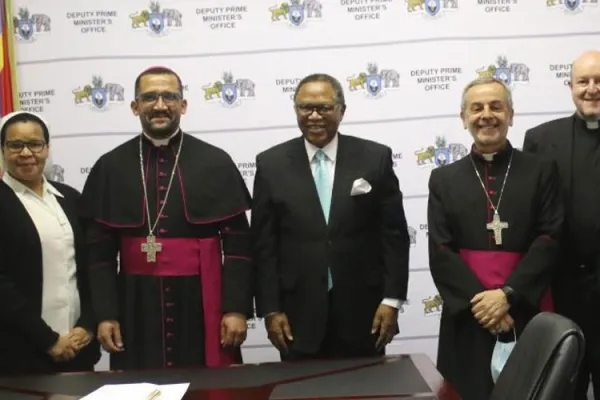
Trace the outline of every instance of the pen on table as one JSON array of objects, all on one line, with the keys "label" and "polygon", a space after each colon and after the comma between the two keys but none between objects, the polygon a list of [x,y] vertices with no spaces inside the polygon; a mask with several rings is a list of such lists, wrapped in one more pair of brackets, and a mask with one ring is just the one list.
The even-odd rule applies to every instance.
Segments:
[{"label": "pen on table", "polygon": [[153,400],[160,396],[161,394],[161,393],[159,389],[156,389],[148,395],[147,400]]}]

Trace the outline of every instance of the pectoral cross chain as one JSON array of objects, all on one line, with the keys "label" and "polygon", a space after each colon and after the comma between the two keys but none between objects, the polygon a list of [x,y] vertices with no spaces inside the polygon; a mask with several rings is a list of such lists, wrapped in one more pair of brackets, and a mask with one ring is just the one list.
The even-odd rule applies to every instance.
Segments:
[{"label": "pectoral cross chain", "polygon": [[167,189],[155,222],[152,224],[150,220],[150,206],[148,200],[148,190],[146,184],[146,180],[142,148],[142,135],[140,135],[139,144],[139,152],[140,168],[144,197],[145,209],[149,233],[146,238],[146,242],[141,244],[141,252],[146,253],[147,263],[157,263],[157,253],[162,252],[162,244],[156,242],[156,238],[154,232],[159,222],[166,204],[177,168],[179,157],[181,153],[182,145],[184,138],[184,133],[180,133],[181,136],[178,150],[175,157],[175,161],[171,173],[171,175]]},{"label": "pectoral cross chain", "polygon": [[155,263],[157,260],[157,253],[162,252],[162,244],[156,242],[156,238],[153,234],[146,237],[146,242],[141,244],[141,251],[146,253],[147,263]]},{"label": "pectoral cross chain", "polygon": [[507,180],[509,172],[511,168],[514,152],[515,151],[511,151],[510,158],[501,189],[497,204],[496,203],[495,207],[488,193],[488,189],[484,183],[472,157],[474,156],[469,157],[475,172],[478,178],[482,188],[491,208],[494,210],[492,221],[486,224],[487,230],[493,231],[496,245],[502,245],[502,231],[509,228],[509,224],[501,220],[498,212]]},{"label": "pectoral cross chain", "polygon": [[487,223],[486,228],[494,232],[495,242],[496,245],[502,245],[502,230],[509,228],[509,223],[502,221],[498,213],[496,211],[493,215],[493,220],[489,223]]}]

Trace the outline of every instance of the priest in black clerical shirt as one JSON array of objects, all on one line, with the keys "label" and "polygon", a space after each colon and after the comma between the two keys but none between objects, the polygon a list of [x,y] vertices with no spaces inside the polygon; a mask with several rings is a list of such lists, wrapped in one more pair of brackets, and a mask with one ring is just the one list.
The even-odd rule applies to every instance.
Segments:
[{"label": "priest in black clerical shirt", "polygon": [[[226,152],[183,132],[178,125],[187,107],[179,75],[168,69],[156,66],[141,73],[135,84],[135,100],[130,104],[133,112],[140,120],[144,132],[104,155],[93,166],[82,193],[82,210],[89,223],[88,233],[90,286],[95,314],[99,321],[98,336],[105,349],[111,353],[111,369],[174,368],[201,366],[221,366],[241,362],[240,346],[246,337],[247,319],[253,312],[249,225],[245,214],[250,205],[249,193],[234,163]],[[117,273],[117,251],[121,259]]]},{"label": "priest in black clerical shirt", "polygon": [[575,400],[586,400],[591,375],[596,400],[600,398],[600,320],[597,316],[600,305],[600,126],[600,51],[586,51],[572,63],[570,87],[576,111],[573,115],[543,123],[526,132],[523,150],[556,161],[559,170],[565,203],[566,240],[560,269],[553,286],[557,311],[574,320],[582,329],[586,338],[586,356],[581,368],[577,385]]},{"label": "priest in black clerical shirt", "polygon": [[520,335],[527,323],[539,312],[553,310],[549,285],[556,269],[563,215],[557,172],[554,163],[516,150],[506,138],[513,121],[513,105],[510,91],[502,82],[490,77],[475,80],[465,87],[460,111],[464,127],[471,133],[474,143],[470,154],[456,162],[433,170],[429,182],[428,216],[430,269],[435,284],[443,300],[443,308],[440,325],[437,368],[458,390],[463,400],[481,400],[489,398],[494,384],[491,368],[492,353],[496,342],[511,342]]}]

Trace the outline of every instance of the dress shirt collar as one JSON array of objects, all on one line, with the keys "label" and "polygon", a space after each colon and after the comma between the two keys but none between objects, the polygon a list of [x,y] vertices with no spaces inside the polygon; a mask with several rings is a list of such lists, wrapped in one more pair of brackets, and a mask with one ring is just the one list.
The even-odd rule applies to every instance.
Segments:
[{"label": "dress shirt collar", "polygon": [[338,143],[338,134],[336,134],[330,142],[321,149],[315,146],[309,142],[305,139],[304,140],[306,151],[308,156],[309,162],[312,162],[315,155],[318,150],[322,150],[326,154],[327,158],[333,162],[335,162],[337,153]]},{"label": "dress shirt collar", "polygon": [[[25,185],[16,179],[12,177],[9,173],[5,173],[2,179],[11,189],[17,193],[23,194],[28,192],[37,195],[37,194]],[[44,176],[42,176],[43,180],[43,191],[48,193],[62,198],[64,197],[54,186],[50,184]]]}]

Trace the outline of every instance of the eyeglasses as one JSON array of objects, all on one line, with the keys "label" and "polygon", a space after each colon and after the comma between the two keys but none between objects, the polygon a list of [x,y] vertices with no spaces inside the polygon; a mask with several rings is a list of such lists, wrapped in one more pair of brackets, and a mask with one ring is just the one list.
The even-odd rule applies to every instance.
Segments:
[{"label": "eyeglasses", "polygon": [[46,142],[42,140],[38,140],[26,141],[28,142],[17,140],[12,141],[6,141],[5,145],[8,150],[12,153],[16,154],[21,153],[26,146],[32,153],[38,153],[42,151],[46,146]]},{"label": "eyeglasses", "polygon": [[177,92],[172,92],[168,91],[158,92],[155,91],[151,92],[140,93],[137,98],[145,103],[153,103],[157,102],[159,98],[162,98],[165,103],[171,103],[182,99],[182,94]]},{"label": "eyeglasses", "polygon": [[298,112],[304,115],[311,115],[315,110],[320,116],[331,114],[339,104],[324,104],[318,105],[302,104],[298,104],[294,106]]}]

